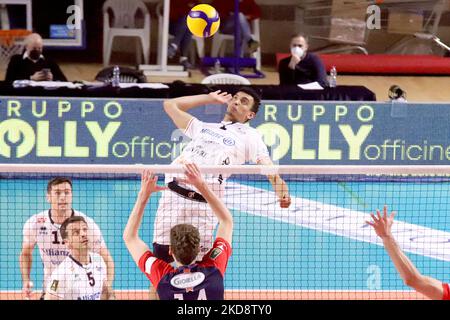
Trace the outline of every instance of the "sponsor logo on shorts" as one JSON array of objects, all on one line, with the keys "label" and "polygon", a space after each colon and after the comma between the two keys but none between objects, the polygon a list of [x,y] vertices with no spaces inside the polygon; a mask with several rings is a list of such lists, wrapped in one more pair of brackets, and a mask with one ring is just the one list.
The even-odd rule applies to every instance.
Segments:
[{"label": "sponsor logo on shorts", "polygon": [[78,297],[78,300],[99,300],[101,296],[101,293],[100,292],[96,292],[96,293],[86,295]]}]

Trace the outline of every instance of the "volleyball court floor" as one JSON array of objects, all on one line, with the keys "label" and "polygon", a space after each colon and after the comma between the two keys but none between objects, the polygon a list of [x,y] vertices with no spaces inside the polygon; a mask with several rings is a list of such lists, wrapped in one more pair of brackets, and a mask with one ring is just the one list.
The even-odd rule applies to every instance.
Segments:
[{"label": "volleyball court floor", "polygon": [[[288,182],[293,202],[289,210],[277,208],[269,182],[260,182],[231,180],[228,184],[227,205],[232,211],[235,221],[235,230],[233,238],[233,252],[225,277],[226,299],[268,299],[424,299],[421,295],[410,290],[402,281],[373,231],[364,222],[370,212],[386,204],[398,212],[395,224],[399,237],[403,235],[409,256],[421,272],[444,281],[450,281],[448,262],[450,253],[445,240],[450,239],[449,209],[450,187],[448,183],[348,182],[338,182],[292,181]],[[136,180],[96,180],[74,179],[74,208],[84,212],[95,220],[100,227],[115,262],[115,275],[114,288],[119,299],[147,299],[149,282],[133,262],[122,240],[122,233],[137,194],[140,182]],[[48,208],[44,195],[47,179],[0,179],[0,280],[0,299],[21,299],[20,289],[22,285],[18,260],[21,247],[23,223],[33,214]],[[153,221],[159,197],[154,197],[148,205],[141,229],[141,237],[150,245],[152,238]],[[34,251],[32,277],[38,297],[42,288],[42,268],[38,251]],[[410,234],[425,234],[420,238],[411,240]]]}]

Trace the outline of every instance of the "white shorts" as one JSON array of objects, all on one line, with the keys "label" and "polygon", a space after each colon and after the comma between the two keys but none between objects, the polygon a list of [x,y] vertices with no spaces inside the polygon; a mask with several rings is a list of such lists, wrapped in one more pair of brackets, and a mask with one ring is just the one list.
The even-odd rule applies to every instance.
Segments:
[{"label": "white shorts", "polygon": [[164,190],[160,199],[154,223],[154,233],[153,242],[164,245],[170,245],[170,231],[172,227],[178,224],[190,224],[198,228],[200,235],[200,251],[199,255],[201,257],[211,249],[213,242],[213,234],[218,222],[217,218],[207,203],[194,201],[184,198],[170,190]]}]

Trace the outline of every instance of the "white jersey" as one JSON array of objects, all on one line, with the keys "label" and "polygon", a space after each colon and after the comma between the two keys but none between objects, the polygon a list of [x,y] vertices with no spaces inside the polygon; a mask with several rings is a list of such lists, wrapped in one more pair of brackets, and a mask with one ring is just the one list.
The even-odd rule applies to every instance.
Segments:
[{"label": "white jersey", "polygon": [[70,255],[53,271],[49,279],[46,289],[46,294],[54,295],[63,300],[100,300],[103,289],[103,285],[107,279],[107,270],[106,265],[103,259],[100,255],[93,253],[89,253],[90,263],[86,265],[83,265]]},{"label": "white jersey", "polygon": [[[60,225],[55,223],[52,219],[51,214],[51,210],[47,210],[34,215],[27,220],[23,228],[23,242],[27,245],[35,245],[37,244],[44,267],[44,290],[48,282],[48,279],[54,269],[69,255],[69,251],[64,243],[60,234]],[[98,253],[101,248],[105,247],[105,243],[101,231],[94,221],[83,213],[78,211],[72,210],[72,216],[81,216],[86,220],[88,227],[88,232],[89,250]]]},{"label": "white jersey", "polygon": [[[270,158],[267,147],[263,141],[261,134],[255,129],[246,124],[236,122],[206,123],[199,120],[193,117],[188,124],[184,132],[185,135],[192,139],[189,143],[183,150],[180,156],[173,161],[173,164],[194,163],[200,166],[205,165],[241,165],[249,162],[256,163],[261,160],[266,158]],[[209,185],[217,192],[217,187],[229,176],[222,174],[207,175],[206,180]],[[173,175],[166,178],[166,182],[171,182]]]},{"label": "white jersey", "polygon": [[[205,123],[193,117],[184,131],[185,135],[192,139],[178,158],[174,160],[172,164],[194,163],[200,166],[205,165],[239,165],[249,162],[256,163],[261,160],[269,158],[268,150],[257,130],[245,124],[228,122],[214,123]],[[213,233],[217,223],[217,219],[207,203],[200,203],[182,198],[169,190],[164,191],[160,200],[154,224],[154,233],[153,242],[166,245],[170,244],[170,229],[175,225],[181,223],[191,224],[197,227],[200,233],[201,243],[200,260],[205,252],[209,250],[213,242]],[[211,189],[220,197],[224,196],[224,181],[228,176],[224,174],[205,175],[205,180]],[[183,174],[175,175],[166,175],[166,183],[172,181],[174,177],[184,178]],[[186,188],[195,189],[192,185]]]}]

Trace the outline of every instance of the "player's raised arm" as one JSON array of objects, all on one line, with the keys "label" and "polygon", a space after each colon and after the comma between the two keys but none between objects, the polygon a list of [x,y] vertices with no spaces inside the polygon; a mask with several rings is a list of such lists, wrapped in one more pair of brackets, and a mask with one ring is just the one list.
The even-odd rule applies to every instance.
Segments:
[{"label": "player's raised arm", "polygon": [[184,130],[188,126],[189,122],[193,117],[193,116],[186,112],[193,108],[208,104],[215,104],[213,103],[223,104],[227,103],[233,97],[226,92],[220,92],[220,90],[206,94],[181,97],[165,100],[163,104],[165,112],[167,113],[174,123],[178,128]]},{"label": "player's raised arm", "polygon": [[[287,184],[278,174],[273,174],[275,175],[268,175],[268,178],[271,183],[274,190],[278,197],[278,201],[280,202],[280,207],[283,208],[287,208],[291,205],[291,200]],[[257,163],[260,165],[273,165],[272,161],[268,158],[267,157],[262,159]]]},{"label": "player's raised arm", "polygon": [[165,189],[165,187],[161,187],[157,185],[158,177],[153,175],[149,170],[144,170],[141,177],[141,188],[125,229],[123,235],[124,240],[128,250],[136,263],[139,264],[139,260],[144,253],[149,250],[148,246],[145,243],[139,236],[138,232],[141,224],[144,211],[149,198],[153,192],[157,192]]},{"label": "player's raised arm", "polygon": [[218,238],[222,238],[228,242],[231,246],[232,241],[233,225],[233,219],[231,214],[221,199],[211,190],[203,179],[200,172],[199,168],[194,164],[185,164],[185,173],[187,178],[187,182],[195,186],[198,190],[203,196],[206,200],[219,221],[216,237]]},{"label": "player's raised arm", "polygon": [[365,221],[373,227],[376,233],[383,241],[384,246],[405,284],[431,299],[444,299],[444,288],[442,282],[433,278],[422,275],[407,256],[402,251],[392,234],[391,229],[394,220],[395,212],[392,212],[388,217],[387,212],[387,206],[384,206],[382,217],[377,209],[377,216],[371,214],[373,221]]}]

